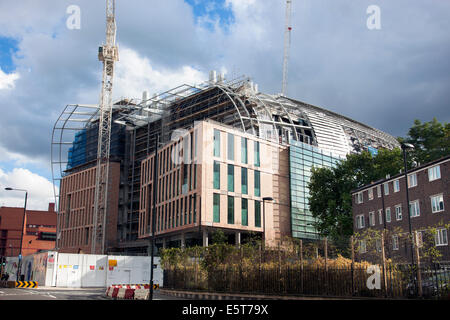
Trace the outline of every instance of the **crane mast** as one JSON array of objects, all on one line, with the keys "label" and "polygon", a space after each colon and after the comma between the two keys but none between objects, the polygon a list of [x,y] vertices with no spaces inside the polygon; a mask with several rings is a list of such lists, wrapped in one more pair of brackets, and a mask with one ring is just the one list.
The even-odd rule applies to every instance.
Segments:
[{"label": "crane mast", "polygon": [[[114,70],[114,64],[118,59],[118,49],[116,45],[115,0],[106,0],[106,43],[99,47],[98,57],[103,63],[102,85],[99,106],[98,141],[95,188],[92,238],[91,247],[91,254],[99,253],[103,254],[105,250],[107,206],[110,148],[112,117],[112,94]],[[99,252],[97,245],[101,248]]]},{"label": "crane mast", "polygon": [[288,73],[288,64],[290,47],[291,37],[291,29],[292,31],[291,22],[291,10],[292,0],[287,0],[286,3],[286,11],[285,24],[284,41],[284,45],[283,68],[282,91],[282,95],[285,96],[287,95],[287,85],[288,79],[287,81]]}]

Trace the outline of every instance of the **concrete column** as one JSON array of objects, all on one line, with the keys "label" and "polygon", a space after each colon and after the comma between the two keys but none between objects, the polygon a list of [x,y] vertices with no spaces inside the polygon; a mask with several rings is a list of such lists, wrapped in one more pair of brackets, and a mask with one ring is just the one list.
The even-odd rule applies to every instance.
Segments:
[{"label": "concrete column", "polygon": [[241,242],[241,232],[237,231],[235,233],[235,242],[236,246],[240,246]]},{"label": "concrete column", "polygon": [[166,238],[164,238],[162,239],[163,243],[163,247],[165,250],[166,246]]},{"label": "concrete column", "polygon": [[205,228],[203,231],[203,246],[206,247],[208,246],[208,232]]}]

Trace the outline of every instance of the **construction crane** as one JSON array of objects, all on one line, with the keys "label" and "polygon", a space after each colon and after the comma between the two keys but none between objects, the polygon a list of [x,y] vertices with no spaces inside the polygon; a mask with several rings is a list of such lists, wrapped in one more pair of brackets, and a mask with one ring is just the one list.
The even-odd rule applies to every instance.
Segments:
[{"label": "construction crane", "polygon": [[287,95],[288,70],[289,50],[290,52],[291,34],[292,29],[291,22],[291,10],[292,0],[287,0],[286,3],[286,13],[285,24],[284,41],[284,45],[283,68],[282,91],[282,95],[285,96]]},{"label": "construction crane", "polygon": [[[114,63],[118,60],[118,48],[116,44],[115,0],[106,0],[106,43],[99,47],[98,57],[103,63],[102,85],[99,106],[98,137],[97,159],[94,203],[93,226],[91,248],[91,254],[104,253],[105,249],[106,224],[108,189],[109,165],[112,118],[112,94],[114,70]],[[101,250],[96,249],[99,243]]]}]

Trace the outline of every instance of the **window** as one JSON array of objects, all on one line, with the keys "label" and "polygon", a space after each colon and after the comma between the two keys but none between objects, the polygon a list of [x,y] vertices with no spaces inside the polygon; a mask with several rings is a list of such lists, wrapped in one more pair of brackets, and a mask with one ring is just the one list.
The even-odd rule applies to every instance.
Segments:
[{"label": "window", "polygon": [[219,223],[220,221],[220,194],[214,193],[213,196],[213,222]]},{"label": "window", "polygon": [[393,250],[399,250],[399,246],[398,235],[394,235],[392,236]]},{"label": "window", "polygon": [[400,186],[399,179],[395,180],[394,180],[393,184],[394,190],[394,192],[399,192],[400,190]]},{"label": "window", "polygon": [[242,194],[247,194],[248,192],[248,179],[247,168],[242,167],[241,170],[241,190]]},{"label": "window", "polygon": [[247,155],[247,142],[248,142],[247,138],[242,137],[241,140],[241,162],[245,164],[249,163],[248,162]]},{"label": "window", "polygon": [[385,183],[383,184],[384,188],[384,193],[385,195],[389,195],[389,184],[387,183]]},{"label": "window", "polygon": [[216,157],[220,157],[220,131],[216,129],[214,129],[214,156]]},{"label": "window", "polygon": [[417,186],[417,174],[415,173],[408,175],[408,187],[411,188]]},{"label": "window", "polygon": [[402,220],[402,209],[401,205],[399,205],[395,207],[396,219],[397,220]]},{"label": "window", "polygon": [[369,222],[370,226],[374,226],[375,224],[375,216],[374,212],[369,212]]},{"label": "window", "polygon": [[255,200],[255,227],[261,227],[261,202]]},{"label": "window", "polygon": [[255,189],[254,194],[256,197],[260,197],[261,194],[260,189],[260,171],[254,171],[254,182],[255,186],[254,187]]},{"label": "window", "polygon": [[411,217],[415,217],[420,216],[420,211],[419,200],[415,200],[415,201],[410,202],[409,206],[410,214]]},{"label": "window", "polygon": [[434,181],[432,180],[440,179],[441,175],[440,174],[440,166],[438,165],[428,169],[428,173],[429,181]]},{"label": "window", "polygon": [[443,246],[448,245],[447,230],[445,229],[438,229],[436,234],[435,236],[435,240],[436,246]]},{"label": "window", "polygon": [[380,198],[381,196],[381,185],[377,185],[377,197]]},{"label": "window", "polygon": [[228,224],[234,224],[234,197],[232,196],[228,196]]},{"label": "window", "polygon": [[444,211],[444,207],[443,194],[441,194],[439,195],[431,196],[431,203],[432,213]]},{"label": "window", "polygon": [[383,224],[383,217],[382,214],[383,216],[383,211],[384,210],[380,209],[378,211],[378,216],[379,224]]},{"label": "window", "polygon": [[358,204],[362,204],[363,202],[363,192],[359,192],[358,194],[357,192],[357,196],[356,203]]},{"label": "window", "polygon": [[386,207],[386,222],[391,222],[391,210],[389,206],[387,209]]},{"label": "window", "polygon": [[369,188],[371,189],[368,189],[368,196],[369,200],[373,200],[373,188]]},{"label": "window", "polygon": [[243,226],[248,226],[248,200],[244,198],[242,198],[241,207],[241,222]]},{"label": "window", "polygon": [[220,163],[216,161],[214,161],[214,173],[213,177],[214,183],[213,181],[214,187],[214,189],[220,189]]},{"label": "window", "polygon": [[364,228],[365,226],[364,215],[359,215],[357,216],[356,217],[356,225],[358,229]]},{"label": "window", "polygon": [[260,166],[260,143],[257,141],[255,141],[254,144],[254,165],[258,167]]},{"label": "window", "polygon": [[233,192],[234,192],[234,166],[230,164],[228,164],[228,191]]},{"label": "window", "polygon": [[228,150],[227,159],[230,160],[234,160],[234,135],[230,133],[228,133]]},{"label": "window", "polygon": [[381,252],[382,251],[381,240],[382,239],[376,239],[376,244],[375,242],[376,246],[376,250],[377,252]]},{"label": "window", "polygon": [[366,241],[367,240],[360,240],[359,243],[359,248],[360,253],[365,253],[367,252]]}]

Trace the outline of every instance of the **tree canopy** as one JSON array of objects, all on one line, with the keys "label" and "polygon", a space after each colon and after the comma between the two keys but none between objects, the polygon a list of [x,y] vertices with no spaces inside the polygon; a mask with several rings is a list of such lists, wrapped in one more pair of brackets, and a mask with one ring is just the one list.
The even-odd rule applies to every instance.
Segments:
[{"label": "tree canopy", "polygon": [[[385,178],[388,174],[392,176],[399,173],[404,168],[402,151],[399,147],[392,150],[380,149],[377,155],[373,156],[367,151],[357,154],[350,154],[334,168],[313,168],[309,188],[309,204],[311,213],[317,220],[315,226],[321,235],[329,237],[336,241],[347,238],[352,235],[353,231],[352,202],[351,191],[357,188]],[[414,145],[415,149],[409,152],[407,167],[412,168],[413,162],[422,164],[450,154],[450,124],[446,123],[442,125],[435,119],[422,124],[418,119],[410,129],[406,138],[398,138],[399,142],[407,142]]]}]

